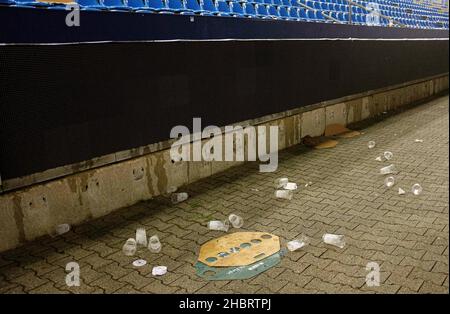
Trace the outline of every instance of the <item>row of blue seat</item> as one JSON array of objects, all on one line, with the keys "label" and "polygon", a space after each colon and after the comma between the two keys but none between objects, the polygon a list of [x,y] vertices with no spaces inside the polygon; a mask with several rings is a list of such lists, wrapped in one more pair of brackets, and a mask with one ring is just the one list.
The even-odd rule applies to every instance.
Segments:
[{"label": "row of blue seat", "polygon": [[[346,4],[347,0],[217,0],[217,3],[212,0],[180,0],[76,0],[83,10],[103,10],[151,12],[212,15],[266,18],[277,18],[295,20],[330,22],[329,17],[342,23],[348,23],[350,19],[349,11],[351,7]],[[441,23],[440,27],[448,27],[448,19],[441,21],[439,16],[433,15],[429,17],[425,15],[419,16],[403,12],[399,7],[391,6],[395,8],[391,11],[383,10],[380,13],[397,21],[409,26],[431,28]],[[0,0],[0,4],[6,4],[20,6],[27,6],[46,7],[50,9],[64,8],[63,4],[51,4],[34,0]],[[351,9],[352,13],[351,21],[355,24],[366,24],[366,16],[371,11],[358,6],[352,5]],[[381,25],[392,25],[388,18],[380,17],[379,21]],[[374,0],[380,3],[385,3],[381,0]]]}]

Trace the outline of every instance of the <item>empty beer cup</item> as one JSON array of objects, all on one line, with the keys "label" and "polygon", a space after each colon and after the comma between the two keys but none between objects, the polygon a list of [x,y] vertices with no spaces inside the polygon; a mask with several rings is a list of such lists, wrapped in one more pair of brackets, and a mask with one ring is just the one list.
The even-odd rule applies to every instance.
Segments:
[{"label": "empty beer cup", "polygon": [[395,167],[392,163],[391,165],[384,167],[380,169],[380,174],[386,175],[384,174],[390,174],[394,172],[395,171]]},{"label": "empty beer cup", "polygon": [[218,231],[222,231],[227,232],[229,228],[229,221],[227,220],[223,221],[225,222],[219,221],[209,221],[207,225],[208,229]]},{"label": "empty beer cup", "polygon": [[136,233],[136,241],[137,245],[141,245],[146,247],[147,245],[147,237],[145,228],[137,228]]},{"label": "empty beer cup", "polygon": [[233,214],[232,214],[230,215],[229,216],[229,220],[231,224],[234,228],[241,228],[243,226],[244,222],[243,218],[237,215]]},{"label": "empty beer cup", "polygon": [[162,245],[161,244],[158,236],[156,235],[154,235],[149,238],[149,240],[148,249],[153,253],[159,253],[161,250]]},{"label": "empty beer cup", "polygon": [[136,242],[136,240],[132,238],[129,238],[126,242],[123,247],[123,253],[127,256],[132,256],[135,254],[137,245]]},{"label": "empty beer cup", "polygon": [[292,200],[293,196],[293,191],[291,190],[279,190],[275,191],[275,197],[278,198]]},{"label": "empty beer cup", "polygon": [[421,194],[423,189],[420,184],[417,183],[413,185],[411,190],[414,195],[418,195]]},{"label": "empty beer cup", "polygon": [[386,187],[392,187],[395,183],[395,178],[393,176],[389,176],[388,178],[387,176],[384,182]]},{"label": "empty beer cup", "polygon": [[329,234],[325,234],[324,233],[323,238],[324,243],[335,246],[341,248],[343,248],[345,245],[345,240],[344,235]]}]

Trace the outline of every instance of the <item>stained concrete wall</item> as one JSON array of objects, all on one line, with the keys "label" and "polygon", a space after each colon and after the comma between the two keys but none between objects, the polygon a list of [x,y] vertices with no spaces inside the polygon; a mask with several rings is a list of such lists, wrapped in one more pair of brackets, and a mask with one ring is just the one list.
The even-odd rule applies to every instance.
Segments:
[{"label": "stained concrete wall", "polygon": [[[117,209],[166,193],[169,188],[183,186],[242,163],[237,161],[229,162],[185,161],[172,162],[169,149],[162,150],[117,163],[81,172],[12,192],[0,194],[0,252],[17,247],[23,243],[49,233],[57,224],[66,223],[75,225],[91,219],[103,216]],[[299,143],[301,138],[307,135],[314,136],[323,135],[326,125],[333,123],[350,124],[434,95],[448,89],[448,75],[430,80],[325,106],[314,106],[304,109],[294,114],[287,114],[281,118],[259,124],[267,126],[274,125],[279,126],[279,150],[283,149]]]}]

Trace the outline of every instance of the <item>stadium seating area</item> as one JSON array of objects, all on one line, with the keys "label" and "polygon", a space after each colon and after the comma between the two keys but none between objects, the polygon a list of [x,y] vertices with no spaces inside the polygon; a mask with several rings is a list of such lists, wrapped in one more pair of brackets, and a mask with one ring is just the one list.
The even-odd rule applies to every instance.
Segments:
[{"label": "stadium seating area", "polygon": [[[278,19],[297,21],[305,21],[329,23],[350,23],[360,25],[375,25],[397,27],[436,29],[448,29],[448,3],[444,5],[432,4],[425,0],[396,0],[392,1],[386,0],[336,0],[75,0],[80,6],[82,10],[95,10],[126,11],[144,13],[186,14],[212,15],[245,18]],[[31,0],[0,0],[0,5],[27,7],[35,7],[53,9],[65,9],[65,4],[53,4]]]}]

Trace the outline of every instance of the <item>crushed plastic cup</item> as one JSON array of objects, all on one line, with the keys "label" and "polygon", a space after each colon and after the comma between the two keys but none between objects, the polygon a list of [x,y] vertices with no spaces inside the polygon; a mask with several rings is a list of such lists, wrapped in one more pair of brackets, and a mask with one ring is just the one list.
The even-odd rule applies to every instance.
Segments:
[{"label": "crushed plastic cup", "polygon": [[229,220],[225,220],[224,222],[220,221],[209,221],[207,225],[208,229],[216,231],[222,231],[227,232],[229,228]]},{"label": "crushed plastic cup", "polygon": [[404,190],[401,188],[398,189],[398,194],[400,195],[404,195],[406,193],[405,190]]},{"label": "crushed plastic cup", "polygon": [[395,167],[392,163],[391,165],[384,167],[380,169],[380,174],[384,175],[386,174],[390,174],[394,172],[395,171]]},{"label": "crushed plastic cup", "polygon": [[293,191],[291,190],[278,190],[276,191],[275,192],[275,197],[278,198],[283,199],[292,200],[293,196]]},{"label": "crushed plastic cup", "polygon": [[289,182],[288,178],[280,178],[275,180],[275,186],[277,189],[282,188],[284,188]]},{"label": "crushed plastic cup", "polygon": [[418,143],[423,143],[424,140],[422,139],[415,139],[415,141],[413,142]]},{"label": "crushed plastic cup", "polygon": [[151,253],[159,253],[161,250],[162,246],[158,236],[156,235],[154,235],[149,238],[148,250],[149,249]]},{"label": "crushed plastic cup", "polygon": [[244,222],[243,218],[239,216],[234,214],[230,214],[229,216],[229,220],[231,224],[234,228],[241,228],[243,226]]},{"label": "crushed plastic cup", "polygon": [[385,151],[383,154],[384,158],[387,160],[389,160],[393,158],[393,153],[389,151]]},{"label": "crushed plastic cup", "polygon": [[145,246],[146,248],[147,244],[147,237],[145,228],[137,228],[136,231],[136,241],[137,245]]},{"label": "crushed plastic cup", "polygon": [[132,262],[133,266],[137,267],[141,267],[147,264],[147,261],[143,259],[139,259]]},{"label": "crushed plastic cup", "polygon": [[153,267],[152,271],[152,275],[155,276],[161,276],[167,273],[167,267],[165,266],[156,266],[154,267]]},{"label": "crushed plastic cup", "polygon": [[50,236],[55,237],[66,233],[70,231],[70,225],[68,224],[62,224],[55,226],[53,230],[50,232]]},{"label": "crushed plastic cup", "polygon": [[288,182],[284,187],[285,190],[297,190],[298,187],[296,183],[290,182]]},{"label": "crushed plastic cup", "polygon": [[418,195],[422,193],[423,189],[420,184],[417,183],[413,185],[411,190],[414,195]]},{"label": "crushed plastic cup", "polygon": [[342,249],[345,245],[345,239],[344,235],[328,234],[324,234],[322,238],[324,243],[338,247]]},{"label": "crushed plastic cup", "polygon": [[375,141],[369,141],[368,144],[368,148],[371,149],[375,147],[376,145]]},{"label": "crushed plastic cup", "polygon": [[135,239],[131,238],[129,238],[124,245],[122,249],[124,255],[129,256],[133,256],[136,252],[137,244]]},{"label": "crushed plastic cup", "polygon": [[380,161],[381,162],[382,161],[382,157],[380,156],[379,156],[375,158],[376,161]]},{"label": "crushed plastic cup", "polygon": [[299,239],[295,239],[287,243],[287,247],[289,251],[294,251],[299,249],[309,244],[310,241],[308,237],[303,235],[301,235]]},{"label": "crushed plastic cup", "polygon": [[175,193],[171,194],[171,202],[174,204],[176,204],[184,201],[188,199],[189,196],[188,193],[184,192],[180,192],[182,193]]},{"label": "crushed plastic cup", "polygon": [[395,178],[392,176],[388,176],[390,177],[386,177],[384,181],[385,186],[388,187],[392,187],[395,183]]}]

